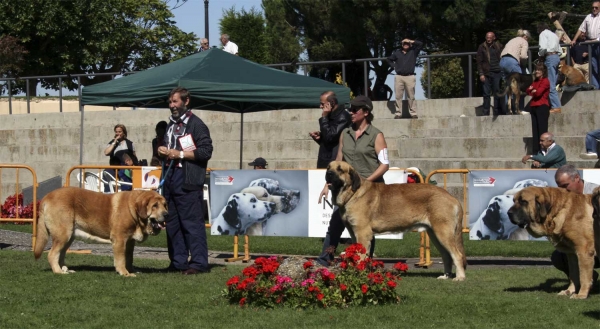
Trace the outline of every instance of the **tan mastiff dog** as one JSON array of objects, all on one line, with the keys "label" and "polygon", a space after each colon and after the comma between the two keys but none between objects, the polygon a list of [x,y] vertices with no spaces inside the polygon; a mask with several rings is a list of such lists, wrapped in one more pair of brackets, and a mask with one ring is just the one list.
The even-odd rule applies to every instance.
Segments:
[{"label": "tan mastiff dog", "polygon": [[562,90],[565,85],[570,86],[574,86],[587,83],[583,74],[580,70],[578,70],[573,67],[566,64],[565,60],[561,60],[559,66],[559,71],[565,78],[560,85]]},{"label": "tan mastiff dog", "polygon": [[333,203],[339,207],[341,217],[353,240],[365,246],[366,250],[370,250],[370,244],[373,234],[393,232],[401,232],[414,228],[426,229],[432,241],[441,253],[444,265],[444,274],[438,279],[448,279],[452,273],[452,264],[456,265],[456,274],[455,281],[461,281],[465,279],[466,258],[463,244],[461,223],[463,212],[460,202],[443,189],[429,184],[397,184],[387,185],[383,183],[374,183],[361,178],[355,170],[347,162],[335,161],[329,164],[326,174],[326,181],[332,193]]},{"label": "tan mastiff dog", "polygon": [[52,246],[47,257],[53,272],[59,274],[65,274],[71,272],[65,265],[64,261],[66,252],[75,238],[104,243],[111,243],[113,247],[114,263],[117,272],[124,276],[133,276],[133,254],[135,243],[144,241],[148,235],[157,235],[160,231],[160,227],[168,215],[166,199],[154,191],[141,191],[121,192],[114,194],[104,194],[74,187],[64,187],[51,192],[42,199],[39,211],[37,233],[37,239],[34,252],[35,258],[39,259],[50,235],[52,239]]},{"label": "tan mastiff dog", "polygon": [[[593,220],[593,209],[591,200],[592,196],[570,192],[563,188],[539,187],[527,187],[517,193],[514,197],[514,205],[508,210],[508,215],[512,223],[526,229],[534,237],[547,236],[557,250],[567,254],[569,265],[570,284],[567,290],[561,291],[558,295],[568,295],[572,298],[581,299],[587,298],[589,292],[592,285],[594,259],[598,246],[594,231],[598,234],[598,228],[593,228],[598,222]],[[593,197],[597,199],[597,191]]]}]

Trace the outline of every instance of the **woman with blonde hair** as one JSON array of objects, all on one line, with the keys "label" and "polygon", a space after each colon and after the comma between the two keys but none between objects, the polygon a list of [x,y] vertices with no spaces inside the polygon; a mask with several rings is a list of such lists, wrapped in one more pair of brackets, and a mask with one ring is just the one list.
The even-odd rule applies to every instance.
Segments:
[{"label": "woman with blonde hair", "polygon": [[[516,37],[512,39],[505,45],[501,55],[500,65],[502,76],[505,81],[512,73],[523,73],[521,66],[524,66],[526,61],[528,58],[528,41],[531,37],[530,31],[519,29]],[[524,98],[520,98],[523,104],[519,104],[519,108],[524,108]]]}]

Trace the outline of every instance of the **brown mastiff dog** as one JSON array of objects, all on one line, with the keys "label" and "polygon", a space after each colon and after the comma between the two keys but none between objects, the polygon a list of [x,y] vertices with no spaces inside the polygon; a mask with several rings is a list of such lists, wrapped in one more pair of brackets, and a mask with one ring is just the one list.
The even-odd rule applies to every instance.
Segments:
[{"label": "brown mastiff dog", "polygon": [[133,276],[133,252],[136,241],[142,242],[150,235],[157,235],[160,231],[160,227],[165,220],[168,213],[166,200],[160,195],[153,191],[140,191],[122,192],[114,194],[106,194],[73,187],[64,187],[51,192],[42,199],[39,210],[37,233],[37,239],[34,252],[35,258],[39,259],[45,247],[49,234],[52,239],[52,246],[47,257],[53,272],[59,274],[65,274],[71,272],[65,265],[64,261],[66,252],[75,238],[104,243],[111,243],[113,247],[114,263],[117,272],[124,276]]},{"label": "brown mastiff dog", "polygon": [[466,258],[464,250],[461,225],[463,212],[460,202],[443,189],[429,184],[397,184],[387,185],[383,183],[374,183],[361,178],[355,170],[346,162],[334,161],[329,164],[326,174],[326,181],[332,193],[333,203],[338,206],[343,221],[354,241],[360,243],[369,251],[371,239],[375,233],[401,232],[414,228],[425,229],[440,252],[444,263],[444,274],[438,279],[448,279],[452,273],[452,264],[456,265],[456,274],[455,281],[461,281],[465,279]]},{"label": "brown mastiff dog", "polygon": [[508,215],[512,223],[526,229],[534,237],[547,236],[557,250],[567,254],[569,265],[570,284],[567,290],[561,291],[558,295],[569,295],[573,298],[582,299],[587,297],[592,285],[594,258],[599,246],[595,244],[599,239],[595,239],[595,235],[599,234],[596,226],[598,222],[593,220],[593,209],[590,195],[577,194],[562,188],[538,187],[527,187],[514,195],[514,205],[508,210]]},{"label": "brown mastiff dog", "polygon": [[565,61],[561,60],[559,67],[559,73],[564,76],[564,80],[560,84],[560,88],[566,85],[569,86],[574,86],[587,83],[584,76],[582,72],[578,70],[571,66],[567,65]]}]

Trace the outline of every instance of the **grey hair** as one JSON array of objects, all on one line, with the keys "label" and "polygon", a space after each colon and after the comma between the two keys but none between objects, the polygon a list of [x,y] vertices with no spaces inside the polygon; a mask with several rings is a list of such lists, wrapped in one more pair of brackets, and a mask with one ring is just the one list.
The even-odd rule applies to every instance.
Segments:
[{"label": "grey hair", "polygon": [[574,179],[578,174],[581,178],[581,176],[578,170],[574,165],[570,164],[566,164],[557,169],[556,173],[555,174],[555,179],[565,174],[571,179]]},{"label": "grey hair", "polygon": [[553,142],[555,141],[554,136],[552,133],[548,132],[544,133],[547,134],[549,139]]},{"label": "grey hair", "polygon": [[221,37],[228,41],[229,41],[230,37],[228,34],[222,34]]}]

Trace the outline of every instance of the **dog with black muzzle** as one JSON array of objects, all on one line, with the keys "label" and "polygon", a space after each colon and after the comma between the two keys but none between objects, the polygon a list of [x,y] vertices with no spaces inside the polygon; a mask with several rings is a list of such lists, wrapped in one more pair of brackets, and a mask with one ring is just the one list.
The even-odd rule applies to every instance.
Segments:
[{"label": "dog with black muzzle", "polygon": [[462,226],[463,210],[459,201],[442,188],[429,184],[390,184],[371,182],[362,178],[351,165],[342,161],[334,161],[329,164],[326,173],[326,181],[332,194],[333,203],[338,206],[342,220],[354,241],[360,243],[368,250],[374,234],[403,232],[415,228],[427,231],[432,241],[440,252],[444,265],[444,274],[438,279],[446,279],[451,277],[453,263],[456,268],[455,282],[465,280],[466,257],[464,250],[462,235]]},{"label": "dog with black muzzle", "polygon": [[593,196],[570,192],[564,188],[538,187],[527,187],[517,193],[514,197],[514,205],[508,210],[508,215],[511,222],[526,230],[534,237],[546,236],[556,249],[566,254],[569,262],[569,272],[570,286],[565,290],[561,291],[558,295],[566,295],[577,300],[587,298],[592,285],[594,261],[594,257],[600,250],[600,229],[597,221],[593,218],[594,207],[598,206],[599,193],[597,188]]},{"label": "dog with black muzzle", "polygon": [[230,196],[226,205],[221,212],[213,221],[211,225],[211,230],[213,234],[229,235],[244,234],[249,227],[256,223],[260,223],[270,218],[275,213],[277,205],[273,202],[261,201],[254,194],[248,193],[235,193]]}]

